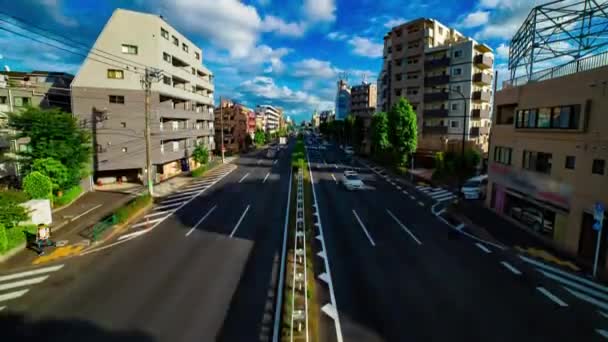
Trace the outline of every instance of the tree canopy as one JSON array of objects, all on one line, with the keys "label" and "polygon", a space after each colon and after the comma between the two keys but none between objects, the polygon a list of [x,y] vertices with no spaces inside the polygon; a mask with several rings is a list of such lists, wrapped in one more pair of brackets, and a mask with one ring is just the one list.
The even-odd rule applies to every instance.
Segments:
[{"label": "tree canopy", "polygon": [[415,152],[417,145],[418,132],[417,131],[417,119],[416,114],[409,102],[405,98],[401,97],[397,103],[392,107],[388,114],[388,137],[390,142],[394,149],[398,162],[404,165],[411,153]]},{"label": "tree canopy", "polygon": [[388,117],[386,112],[381,112],[376,114],[372,117],[371,130],[371,138],[373,151],[376,153],[384,152],[390,149],[391,145],[388,136]]}]

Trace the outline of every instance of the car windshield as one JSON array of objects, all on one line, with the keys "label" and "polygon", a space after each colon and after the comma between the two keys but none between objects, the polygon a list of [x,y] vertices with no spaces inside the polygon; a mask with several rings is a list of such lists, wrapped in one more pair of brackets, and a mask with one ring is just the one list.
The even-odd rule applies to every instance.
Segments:
[{"label": "car windshield", "polygon": [[353,174],[346,174],[346,179],[351,181],[355,181],[360,179],[355,175]]},{"label": "car windshield", "polygon": [[477,187],[481,184],[480,183],[479,181],[468,181],[464,183],[463,187],[468,188]]}]

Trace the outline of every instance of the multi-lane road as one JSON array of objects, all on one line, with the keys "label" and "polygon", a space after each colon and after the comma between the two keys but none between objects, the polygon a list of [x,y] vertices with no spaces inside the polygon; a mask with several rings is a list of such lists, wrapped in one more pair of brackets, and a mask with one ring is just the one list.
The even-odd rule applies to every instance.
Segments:
[{"label": "multi-lane road", "polygon": [[[98,252],[45,265],[37,270],[0,273],[0,299],[6,291],[30,291],[0,304],[0,328],[2,340],[113,341],[270,341],[273,329],[278,278],[288,193],[290,168],[289,148],[274,159],[266,159],[263,152],[242,156],[233,168],[227,168],[210,179],[174,195],[154,210],[164,212],[174,203],[181,204],[147,233]],[[350,161],[335,147],[323,151],[309,150],[315,192],[324,234],[325,254],[329,263],[339,329],[335,329],[335,320],[322,316],[320,341],[598,341],[608,322],[597,308],[572,296],[560,282],[552,281],[512,253],[458,234],[431,212],[428,202],[412,188],[384,179],[356,160]],[[365,183],[364,190],[348,192],[341,185],[343,170],[355,168]],[[324,282],[319,281],[319,296],[325,301],[331,297]]]}]

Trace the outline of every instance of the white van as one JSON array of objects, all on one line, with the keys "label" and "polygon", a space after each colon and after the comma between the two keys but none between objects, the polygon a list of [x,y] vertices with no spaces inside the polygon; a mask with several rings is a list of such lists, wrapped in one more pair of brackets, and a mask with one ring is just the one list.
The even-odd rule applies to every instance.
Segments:
[{"label": "white van", "polygon": [[486,192],[488,175],[481,175],[471,178],[464,183],[461,189],[461,193],[462,193],[465,199],[481,199],[485,198]]}]

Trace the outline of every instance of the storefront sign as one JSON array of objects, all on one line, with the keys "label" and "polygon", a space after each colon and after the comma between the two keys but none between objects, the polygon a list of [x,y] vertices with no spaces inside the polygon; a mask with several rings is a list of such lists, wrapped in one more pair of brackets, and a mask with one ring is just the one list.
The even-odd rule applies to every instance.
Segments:
[{"label": "storefront sign", "polygon": [[572,194],[572,189],[571,185],[553,180],[547,176],[541,175],[521,169],[516,170],[510,167],[495,163],[491,163],[489,170],[491,179],[507,187],[513,188],[539,200],[549,202],[568,210],[570,206],[570,201]]}]

